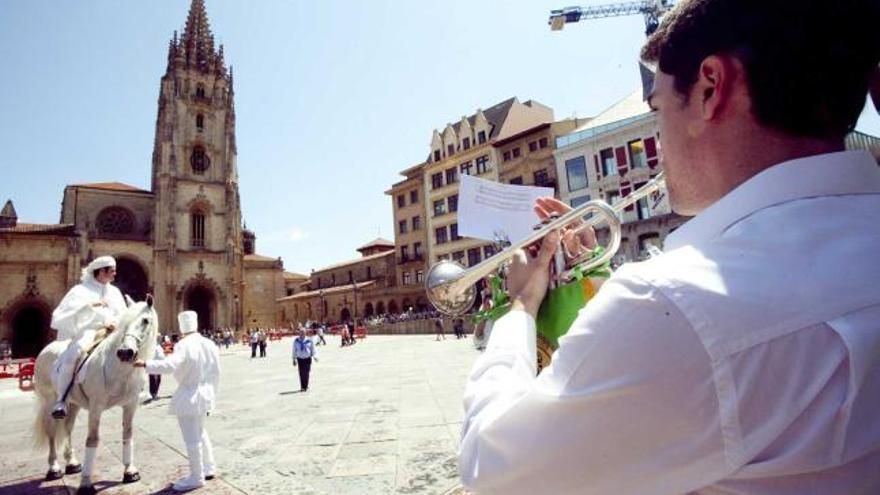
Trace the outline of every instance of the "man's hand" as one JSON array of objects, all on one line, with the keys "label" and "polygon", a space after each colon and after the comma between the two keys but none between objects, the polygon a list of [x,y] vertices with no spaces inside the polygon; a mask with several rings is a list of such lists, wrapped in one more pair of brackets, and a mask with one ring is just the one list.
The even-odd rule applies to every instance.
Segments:
[{"label": "man's hand", "polygon": [[524,250],[517,251],[513,258],[508,270],[508,289],[512,304],[511,308],[523,310],[535,317],[548,288],[550,277],[549,269],[551,261],[559,243],[559,232],[550,232],[542,241],[539,248],[532,246]]},{"label": "man's hand", "polygon": [[136,368],[145,368],[145,361],[141,360],[134,360],[136,361],[132,362],[132,366]]},{"label": "man's hand", "polygon": [[293,366],[295,367],[297,366],[297,362],[295,358],[292,361]]}]

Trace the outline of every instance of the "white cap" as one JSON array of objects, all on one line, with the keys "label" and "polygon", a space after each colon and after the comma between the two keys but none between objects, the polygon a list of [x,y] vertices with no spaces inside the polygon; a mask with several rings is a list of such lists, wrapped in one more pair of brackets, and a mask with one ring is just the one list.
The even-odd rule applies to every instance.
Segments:
[{"label": "white cap", "polygon": [[109,267],[116,267],[116,260],[111,256],[100,256],[89,263],[86,267],[82,269],[81,279],[84,283],[88,279],[93,277],[93,272],[99,269]]},{"label": "white cap", "polygon": [[184,311],[178,314],[179,329],[182,334],[186,334],[196,332],[198,328],[198,316],[195,311],[187,310],[189,311]]}]

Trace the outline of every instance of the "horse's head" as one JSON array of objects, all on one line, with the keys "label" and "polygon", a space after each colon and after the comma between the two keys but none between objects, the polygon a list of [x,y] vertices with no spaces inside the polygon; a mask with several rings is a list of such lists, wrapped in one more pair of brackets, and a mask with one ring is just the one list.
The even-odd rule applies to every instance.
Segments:
[{"label": "horse's head", "polygon": [[146,301],[130,305],[121,318],[122,340],[116,351],[117,357],[123,362],[132,362],[140,352],[154,344],[158,325],[157,313],[154,308],[154,301],[152,295],[147,295]]}]

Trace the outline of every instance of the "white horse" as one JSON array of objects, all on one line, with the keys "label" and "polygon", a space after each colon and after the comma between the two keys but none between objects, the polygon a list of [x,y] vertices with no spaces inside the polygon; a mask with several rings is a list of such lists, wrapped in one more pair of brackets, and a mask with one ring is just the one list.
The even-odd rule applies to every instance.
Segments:
[{"label": "white horse", "polygon": [[[51,410],[57,395],[51,378],[56,359],[65,349],[69,341],[57,341],[44,348],[36,360],[34,386],[38,400],[38,410],[34,428],[34,439],[37,446],[49,445],[47,480],[60,479],[63,475],[57,462],[56,441],[60,435],[64,440],[65,474],[83,473],[77,494],[96,494],[92,481],[94,456],[99,442],[99,428],[102,411],[120,405],[123,409],[123,460],[124,466],[123,484],[139,481],[140,475],[133,463],[132,424],[145,377],[143,368],[134,368],[130,363],[139,355],[149,359],[153,354],[158,330],[158,322],[152,296],[148,295],[145,302],[133,303],[126,297],[129,306],[121,316],[119,327],[97,346],[78,372],[68,397],[69,413],[64,421],[51,418]],[[76,460],[71,444],[71,434],[80,408],[89,410],[89,427],[86,445],[86,461],[83,466]]]}]

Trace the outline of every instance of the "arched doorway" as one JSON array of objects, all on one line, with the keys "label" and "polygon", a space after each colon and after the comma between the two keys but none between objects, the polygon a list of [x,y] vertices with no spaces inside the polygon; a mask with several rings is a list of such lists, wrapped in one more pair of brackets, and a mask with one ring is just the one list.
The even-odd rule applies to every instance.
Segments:
[{"label": "arched doorway", "polygon": [[426,311],[430,308],[427,302],[424,298],[420,297],[417,299],[416,306],[416,310],[420,312]]},{"label": "arched doorway", "polygon": [[341,311],[341,321],[350,321],[351,319],[351,315],[350,311],[347,307],[343,307]]},{"label": "arched doorway", "polygon": [[402,302],[402,311],[404,312],[408,312],[411,308],[414,309],[413,305],[410,299],[409,298],[405,298]]},{"label": "arched doorway", "polygon": [[38,307],[31,305],[26,305],[15,311],[10,321],[10,326],[12,330],[12,358],[36,357],[43,348],[49,341],[49,321],[48,314]]},{"label": "arched doorway", "polygon": [[395,300],[392,299],[388,304],[388,313],[392,314],[396,314],[399,313],[399,309],[397,304]]},{"label": "arched doorway", "polygon": [[385,313],[385,308],[383,300],[376,303],[376,314],[381,315]]},{"label": "arched doorway", "polygon": [[365,317],[369,317],[373,316],[374,309],[372,303],[369,302],[365,304],[364,311],[364,315]]},{"label": "arched doorway", "polygon": [[199,285],[192,288],[187,294],[185,300],[185,309],[194,311],[198,314],[199,330],[207,329],[214,330],[214,316],[215,298],[212,290],[206,287]]},{"label": "arched doorway", "polygon": [[144,301],[149,288],[147,275],[142,267],[140,263],[126,257],[119,257],[117,260],[117,272],[114,284],[119,288],[122,293],[128,295],[135,301]]}]

